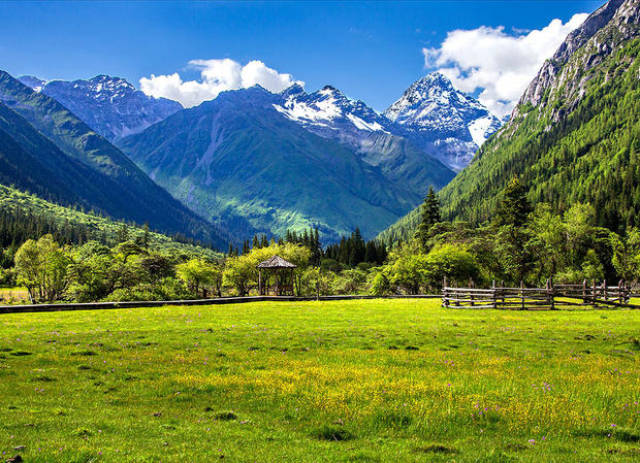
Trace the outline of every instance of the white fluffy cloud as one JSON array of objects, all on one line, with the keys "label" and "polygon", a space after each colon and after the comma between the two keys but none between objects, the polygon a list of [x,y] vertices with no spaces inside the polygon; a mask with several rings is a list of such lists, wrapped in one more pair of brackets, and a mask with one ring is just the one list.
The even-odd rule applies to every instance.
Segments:
[{"label": "white fluffy cloud", "polygon": [[232,59],[212,59],[208,60],[193,60],[189,62],[189,66],[200,71],[200,80],[183,81],[178,73],[167,75],[152,75],[148,78],[144,77],[140,79],[140,87],[143,92],[148,95],[167,98],[178,101],[185,107],[196,106],[204,101],[214,99],[221,91],[252,87],[257,84],[272,92],[280,92],[295,83],[304,84],[303,82],[294,81],[290,74],[280,73],[257,60],[251,61],[244,66]]},{"label": "white fluffy cloud", "polygon": [[509,114],[526,88],[546,59],[550,58],[569,33],[581,25],[588,15],[584,14],[576,14],[564,25],[560,19],[554,19],[544,28],[517,34],[507,34],[503,27],[493,28],[484,26],[473,30],[457,30],[449,32],[446,38],[439,48],[423,48],[426,68],[436,68],[452,80],[455,86],[461,90],[470,93],[480,90],[479,100],[500,117]]}]

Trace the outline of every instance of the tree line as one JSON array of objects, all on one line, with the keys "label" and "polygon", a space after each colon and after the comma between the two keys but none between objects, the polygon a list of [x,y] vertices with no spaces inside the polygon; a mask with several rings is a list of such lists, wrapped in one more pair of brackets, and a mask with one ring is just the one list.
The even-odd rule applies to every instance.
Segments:
[{"label": "tree line", "polygon": [[422,206],[420,221],[413,237],[398,243],[392,249],[386,262],[376,275],[371,291],[375,294],[438,292],[445,277],[451,282],[466,286],[470,279],[480,286],[487,286],[496,281],[511,285],[541,286],[549,277],[560,283],[577,283],[607,280],[615,283],[621,278],[630,283],[636,282],[640,277],[640,229],[633,227],[626,228],[622,234],[599,225],[597,210],[589,203],[576,202],[563,212],[558,212],[548,203],[541,202],[533,206],[528,199],[527,188],[518,177],[512,177],[497,199],[497,204],[490,219],[478,225],[462,221],[442,221],[438,197],[431,188]]}]

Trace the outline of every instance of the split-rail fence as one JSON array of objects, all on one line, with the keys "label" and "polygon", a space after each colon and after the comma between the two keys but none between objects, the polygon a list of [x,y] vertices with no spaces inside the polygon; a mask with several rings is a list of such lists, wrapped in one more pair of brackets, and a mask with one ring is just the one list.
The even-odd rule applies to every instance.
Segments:
[{"label": "split-rail fence", "polygon": [[640,308],[640,305],[630,304],[631,289],[624,281],[620,281],[617,286],[609,286],[606,281],[598,283],[594,282],[589,283],[585,280],[582,284],[554,284],[552,280],[547,280],[545,287],[535,288],[525,287],[523,283],[518,287],[507,287],[503,284],[499,286],[494,282],[491,288],[476,288],[471,280],[467,287],[450,287],[445,278],[442,293],[442,306],[446,308],[505,309],[519,310],[540,309],[554,310],[564,307],[576,306]]}]

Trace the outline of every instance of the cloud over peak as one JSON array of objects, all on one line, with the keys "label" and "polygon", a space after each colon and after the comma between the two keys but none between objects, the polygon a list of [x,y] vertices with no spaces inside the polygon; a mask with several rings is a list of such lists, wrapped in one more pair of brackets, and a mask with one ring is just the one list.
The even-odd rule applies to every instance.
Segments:
[{"label": "cloud over peak", "polygon": [[204,101],[214,99],[222,91],[253,87],[257,84],[272,92],[280,92],[295,83],[304,85],[304,82],[294,80],[291,74],[281,73],[265,65],[262,61],[254,60],[244,65],[230,59],[191,60],[188,65],[200,72],[200,79],[196,80],[183,81],[178,73],[140,78],[140,88],[146,94],[151,96],[168,98],[179,102],[186,108],[198,105]]},{"label": "cloud over peak", "polygon": [[586,13],[574,15],[566,24],[559,19],[555,19],[542,29],[510,34],[505,32],[504,27],[495,28],[484,26],[471,30],[455,30],[450,32],[439,48],[423,48],[425,66],[430,69],[437,69],[452,80],[453,84],[462,91],[472,93],[480,90],[479,100],[498,116],[502,117],[510,113],[529,83],[534,77],[546,59],[550,58],[569,33],[581,25],[587,17]]}]

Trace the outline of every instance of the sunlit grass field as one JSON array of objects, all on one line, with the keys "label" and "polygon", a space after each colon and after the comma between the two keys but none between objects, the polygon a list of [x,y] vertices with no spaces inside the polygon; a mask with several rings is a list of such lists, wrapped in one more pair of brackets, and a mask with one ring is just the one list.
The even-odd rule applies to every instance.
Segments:
[{"label": "sunlit grass field", "polygon": [[291,303],[268,302],[234,305],[0,315],[0,462],[19,453],[28,462],[182,462],[227,461],[250,462],[512,462],[639,461],[640,452],[640,312],[626,310],[531,312],[439,308],[439,300],[371,300]]}]

